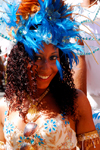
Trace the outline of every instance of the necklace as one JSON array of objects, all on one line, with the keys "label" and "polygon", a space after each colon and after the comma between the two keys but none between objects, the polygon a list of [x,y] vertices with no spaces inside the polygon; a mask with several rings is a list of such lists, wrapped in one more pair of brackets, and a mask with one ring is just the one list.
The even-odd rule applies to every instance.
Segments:
[{"label": "necklace", "polygon": [[[29,99],[30,103],[31,104],[27,114],[26,117],[26,119],[28,122],[25,127],[24,131],[24,135],[25,137],[29,136],[35,132],[36,132],[37,128],[37,124],[34,122],[41,116],[41,112],[38,112],[38,108],[37,107],[42,100],[47,94],[49,92],[49,88],[47,88],[45,92],[38,98],[38,102],[36,102],[33,106],[32,101],[32,100],[28,94],[27,98]],[[28,146],[27,144],[26,146]],[[24,146],[25,148],[25,145]]]},{"label": "necklace", "polygon": [[45,92],[38,98],[38,101],[34,104],[32,104],[32,100],[29,95],[27,96],[31,104],[31,105],[28,111],[28,114],[32,114],[30,115],[38,113],[38,108],[37,107],[42,100],[47,94],[49,92],[49,88],[47,88]]}]

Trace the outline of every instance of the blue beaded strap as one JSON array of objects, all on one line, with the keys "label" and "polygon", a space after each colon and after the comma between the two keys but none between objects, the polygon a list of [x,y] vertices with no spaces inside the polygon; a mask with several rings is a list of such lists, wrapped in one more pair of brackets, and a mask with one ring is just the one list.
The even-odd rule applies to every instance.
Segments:
[{"label": "blue beaded strap", "polygon": [[[83,40],[87,40],[91,41],[95,40],[100,41],[100,34],[90,33],[88,33],[84,32],[86,33],[80,34]],[[76,37],[75,39],[79,40],[81,38]]]},{"label": "blue beaded strap", "polygon": [[[100,10],[100,5],[99,8],[97,10],[93,20],[92,21],[95,21],[96,20]],[[91,22],[91,19],[92,18],[88,19],[87,19],[80,22],[81,24],[84,23]],[[90,13],[91,13],[91,12],[90,11]]]},{"label": "blue beaded strap", "polygon": [[[85,48],[84,53],[80,52],[81,51],[77,52],[77,55],[88,55],[92,54],[88,47],[86,46],[82,46],[82,47],[84,50]],[[91,49],[93,53],[94,53],[100,50],[99,47],[89,46]]]},{"label": "blue beaded strap", "polygon": [[96,19],[98,15],[100,10],[100,5],[95,16],[93,20],[94,22],[95,20]]},{"label": "blue beaded strap", "polygon": [[12,40],[8,37],[1,33],[0,34],[1,37],[7,39],[5,40],[14,41],[12,42],[17,43],[13,40]]},{"label": "blue beaded strap", "polygon": [[[94,38],[90,37],[91,38],[85,37],[81,38],[84,40],[89,40],[91,41],[96,40]],[[100,38],[95,38],[99,41],[100,41]]]}]

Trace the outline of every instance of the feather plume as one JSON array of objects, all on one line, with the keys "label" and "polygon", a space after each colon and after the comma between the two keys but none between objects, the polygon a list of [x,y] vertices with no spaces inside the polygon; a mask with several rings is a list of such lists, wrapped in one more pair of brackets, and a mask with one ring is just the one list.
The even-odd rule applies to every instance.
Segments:
[{"label": "feather plume", "polygon": [[[68,54],[71,68],[74,59],[76,63],[78,62],[78,58],[76,54],[77,51],[83,52],[81,47],[76,43],[71,43],[69,39],[77,37],[80,38],[79,29],[79,23],[78,23],[74,20],[72,20],[71,16],[72,10],[70,9],[70,5],[61,5],[63,4],[59,1],[61,0],[55,0],[53,3],[52,0],[43,0],[45,1],[40,0],[36,0],[34,4],[35,5],[39,6],[39,10],[32,14],[28,15],[28,18],[24,18],[22,11],[21,13],[22,3],[25,4],[25,0],[20,4],[19,5],[16,1],[11,5],[7,4],[8,8],[7,9],[7,6],[5,10],[8,16],[9,20],[6,21],[5,19],[3,20],[9,27],[9,28],[13,27],[17,30],[16,33],[13,29],[12,34],[15,39],[16,39],[17,43],[18,41],[24,44],[26,50],[30,57],[31,58],[33,59],[33,49],[37,54],[39,50],[39,49],[43,50],[43,42],[50,44],[50,43],[54,45],[59,48],[63,53],[64,55]],[[62,69],[58,61],[56,61],[61,77],[62,79]],[[28,5],[24,5],[26,9],[26,7]],[[19,17],[19,20],[17,20],[17,17]],[[72,53],[74,53],[74,57]],[[31,2],[31,1],[32,0],[28,1]]]},{"label": "feather plume", "polygon": [[56,60],[56,64],[60,75],[61,80],[63,80],[63,71],[62,73],[63,70],[61,66],[61,65],[58,60]]}]

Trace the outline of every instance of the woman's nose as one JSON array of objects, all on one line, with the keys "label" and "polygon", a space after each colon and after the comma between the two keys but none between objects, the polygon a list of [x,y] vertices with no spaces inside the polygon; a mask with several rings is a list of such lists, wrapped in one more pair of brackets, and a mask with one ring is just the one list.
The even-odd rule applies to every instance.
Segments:
[{"label": "woman's nose", "polygon": [[44,60],[43,64],[42,65],[42,69],[45,70],[51,69],[50,68],[50,62],[49,64],[48,60]]}]

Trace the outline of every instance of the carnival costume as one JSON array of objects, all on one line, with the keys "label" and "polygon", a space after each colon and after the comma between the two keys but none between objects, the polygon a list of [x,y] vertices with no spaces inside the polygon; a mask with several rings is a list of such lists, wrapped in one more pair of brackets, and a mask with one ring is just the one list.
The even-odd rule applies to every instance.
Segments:
[{"label": "carnival costume", "polygon": [[[82,39],[79,33],[80,33],[79,29],[80,23],[76,22],[71,16],[72,12],[69,5],[65,5],[63,6],[60,0],[55,0],[52,4],[52,0],[44,0],[44,2],[41,0],[32,1],[30,0],[28,1],[22,0],[22,2],[18,1],[7,1],[3,0],[2,2],[3,10],[0,12],[2,13],[1,22],[5,25],[7,29],[8,35],[6,36],[1,33],[1,36],[14,43],[21,42],[24,46],[26,51],[31,59],[33,60],[33,50],[35,53],[39,53],[39,49],[43,50],[43,41],[47,44],[52,44],[58,48],[62,51],[66,59],[66,53],[69,58],[70,68],[72,68],[73,61],[78,62],[77,53],[84,53],[81,47],[76,43],[72,43],[71,40],[75,38],[83,40]],[[25,130],[21,131],[13,122],[9,122],[9,116],[7,116],[7,110],[5,114],[4,133],[6,141],[5,147],[1,141],[0,143],[2,148],[3,146],[7,149],[12,150],[21,150],[22,146],[30,148],[32,150],[62,150],[66,149],[71,150],[77,146],[77,138],[79,146],[81,142],[84,142],[86,150],[93,146],[94,146],[100,142],[99,137],[97,131],[81,134],[83,135],[76,135],[75,131],[70,127],[70,123],[67,117],[64,117],[62,113],[53,118],[46,119],[44,115],[40,114],[40,118],[41,122],[40,126],[37,126],[34,121],[34,114],[27,113],[29,121],[25,128],[29,125],[31,129],[33,123],[34,125],[34,129],[32,129],[33,134],[26,135]],[[62,70],[60,63],[56,59],[56,64],[60,74],[61,79],[63,79]],[[29,2],[31,6],[31,10],[27,9],[25,5]],[[25,3],[24,14],[22,7]],[[48,92],[47,90],[45,94]]]}]

